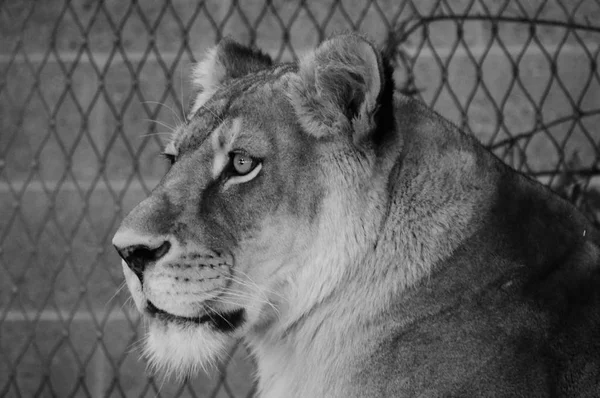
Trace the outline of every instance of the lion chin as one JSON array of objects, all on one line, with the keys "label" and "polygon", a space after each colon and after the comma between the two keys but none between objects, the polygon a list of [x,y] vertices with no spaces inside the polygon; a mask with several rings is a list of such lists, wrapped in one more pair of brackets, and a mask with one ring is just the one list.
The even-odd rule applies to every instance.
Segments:
[{"label": "lion chin", "polygon": [[145,339],[144,354],[152,370],[167,377],[173,376],[180,380],[196,374],[201,370],[206,371],[210,368],[214,368],[219,358],[226,354],[228,348],[232,342],[232,338],[226,334],[214,331],[207,325],[181,325],[150,320],[148,332]]},{"label": "lion chin", "polygon": [[170,313],[156,307],[143,291],[141,282],[123,260],[122,265],[126,281],[136,307],[143,317],[148,327],[143,346],[143,354],[153,372],[182,380],[197,373],[200,369],[205,371],[216,366],[217,362],[227,351],[234,339],[234,335],[239,327],[245,322],[246,310],[237,308],[231,311],[217,312],[207,312],[197,317],[187,317]]}]

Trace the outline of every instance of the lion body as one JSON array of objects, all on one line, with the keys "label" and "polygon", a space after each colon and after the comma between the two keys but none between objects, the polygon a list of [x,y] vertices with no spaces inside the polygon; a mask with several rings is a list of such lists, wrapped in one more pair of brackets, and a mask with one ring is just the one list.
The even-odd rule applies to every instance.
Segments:
[{"label": "lion body", "polygon": [[[125,260],[122,268],[138,309],[151,320],[146,354],[156,366],[183,375],[215,359],[233,338],[242,337],[257,360],[258,397],[534,396],[600,397],[600,234],[574,207],[547,189],[507,167],[472,138],[416,100],[393,95],[389,67],[369,43],[356,36],[341,36],[327,42],[296,65],[272,66],[269,57],[227,41],[209,53],[194,74],[200,92],[188,120],[168,147],[176,161],[161,183],[125,220],[113,241]],[[246,174],[237,173],[230,160],[241,150],[257,166]]]}]

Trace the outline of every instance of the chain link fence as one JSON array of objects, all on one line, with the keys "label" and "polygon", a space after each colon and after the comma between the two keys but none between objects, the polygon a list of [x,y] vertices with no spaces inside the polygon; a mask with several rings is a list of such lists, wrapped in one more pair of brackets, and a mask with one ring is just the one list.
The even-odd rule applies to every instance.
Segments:
[{"label": "chain link fence", "polygon": [[180,384],[147,373],[138,353],[144,326],[128,301],[118,259],[109,242],[121,218],[152,189],[166,168],[157,155],[177,115],[189,100],[187,73],[195,58],[225,35],[266,50],[277,60],[291,61],[336,31],[361,30],[386,49],[395,64],[398,90],[421,98],[463,129],[471,132],[511,166],[548,184],[598,222],[599,213],[600,77],[598,71],[600,35],[600,1],[368,0],[340,1],[265,0],[239,1],[0,0],[0,397],[113,397],[153,396],[242,397],[251,395],[253,364],[242,346],[232,348],[231,357],[212,371]]}]

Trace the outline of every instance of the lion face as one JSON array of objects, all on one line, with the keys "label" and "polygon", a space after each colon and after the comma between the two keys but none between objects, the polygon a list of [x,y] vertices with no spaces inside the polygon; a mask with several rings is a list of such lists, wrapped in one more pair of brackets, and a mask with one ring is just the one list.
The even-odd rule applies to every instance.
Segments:
[{"label": "lion face", "polygon": [[[186,123],[179,128],[164,152],[172,162],[170,169],[148,198],[139,204],[123,221],[112,242],[123,259],[123,271],[137,308],[150,321],[146,349],[149,358],[158,367],[181,375],[207,363],[225,349],[229,340],[241,335],[261,333],[275,323],[293,322],[315,302],[323,299],[344,274],[342,259],[359,250],[363,242],[352,233],[354,227],[363,231],[378,223],[377,217],[369,217],[369,223],[356,223],[355,212],[368,213],[366,205],[378,206],[367,188],[377,180],[371,170],[373,148],[367,144],[357,148],[356,142],[365,142],[364,130],[369,130],[381,85],[377,61],[362,70],[364,77],[353,75],[338,79],[324,75],[321,81],[336,87],[332,92],[314,89],[319,80],[305,75],[320,61],[317,53],[302,69],[295,65],[271,66],[270,58],[230,41],[224,41],[195,68],[194,80],[200,91]],[[351,57],[344,45],[355,47],[357,42],[342,43],[339,47],[343,56]],[[364,51],[372,51],[367,43],[359,41]],[[368,71],[375,74],[369,81]]]},{"label": "lion face", "polygon": [[[188,124],[179,130],[175,139],[166,149],[167,155],[173,158],[173,165],[153,193],[127,216],[114,239],[124,260],[123,267],[127,282],[139,310],[150,318],[151,335],[176,333],[194,339],[211,340],[258,322],[268,322],[279,299],[273,292],[282,281],[278,276],[285,274],[284,266],[310,245],[310,230],[322,198],[315,164],[316,156],[310,137],[302,133],[298,125],[290,122],[280,107],[287,102],[282,93],[263,94],[265,87],[255,87],[253,91],[231,100],[216,101],[195,113]],[[228,89],[233,90],[246,88],[241,86]]]}]

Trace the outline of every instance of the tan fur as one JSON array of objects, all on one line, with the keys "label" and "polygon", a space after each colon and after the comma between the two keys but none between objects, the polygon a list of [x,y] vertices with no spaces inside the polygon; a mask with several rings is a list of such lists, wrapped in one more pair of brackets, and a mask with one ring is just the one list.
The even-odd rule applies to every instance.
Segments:
[{"label": "tan fur", "polygon": [[[179,157],[158,188],[125,219],[113,242],[120,249],[134,244],[155,247],[163,240],[173,243],[167,255],[144,268],[143,282],[124,264],[125,276],[138,309],[149,317],[148,357],[160,368],[183,376],[215,360],[233,339],[242,337],[257,359],[258,397],[501,396],[594,396],[600,384],[600,341],[594,332],[600,325],[600,277],[598,232],[576,209],[538,184],[509,169],[473,139],[417,101],[391,94],[393,87],[387,63],[366,39],[348,34],[330,39],[296,65],[270,67],[264,55],[228,41],[211,51],[195,72],[195,81],[211,94],[197,101],[188,124],[180,130],[171,144]],[[224,333],[208,323],[170,322],[150,313],[146,301],[171,314],[191,318],[215,311],[219,315],[243,308],[245,321]],[[234,176],[226,163],[228,153],[243,150],[260,165],[248,176]]]}]

